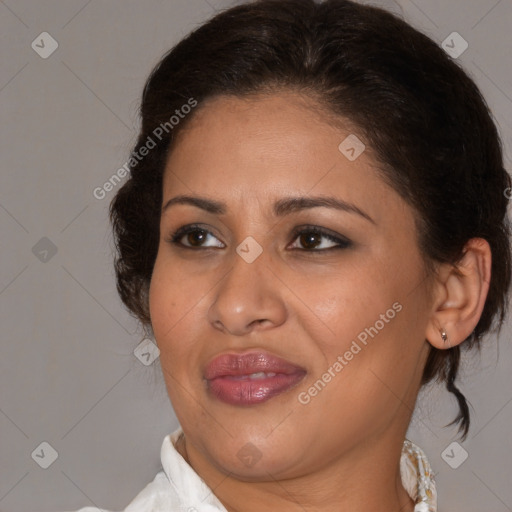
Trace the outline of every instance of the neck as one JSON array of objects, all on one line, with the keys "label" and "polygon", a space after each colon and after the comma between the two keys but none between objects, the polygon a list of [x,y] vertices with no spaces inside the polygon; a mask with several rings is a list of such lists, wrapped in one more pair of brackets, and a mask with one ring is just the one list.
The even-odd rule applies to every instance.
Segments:
[{"label": "neck", "polygon": [[240,480],[224,473],[211,464],[182,436],[175,447],[183,457],[215,493],[228,512],[259,512],[266,509],[284,512],[310,512],[379,510],[379,512],[414,512],[414,503],[402,486],[399,466],[402,446],[405,432],[396,433],[385,432],[380,436],[371,440],[366,439],[313,473],[282,480],[271,474],[265,481],[249,482]]}]

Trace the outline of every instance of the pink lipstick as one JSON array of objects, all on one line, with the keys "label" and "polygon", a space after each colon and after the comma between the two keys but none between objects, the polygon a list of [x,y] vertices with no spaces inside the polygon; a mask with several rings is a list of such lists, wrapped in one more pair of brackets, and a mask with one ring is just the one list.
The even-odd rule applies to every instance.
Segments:
[{"label": "pink lipstick", "polygon": [[266,352],[259,351],[242,354],[230,353],[222,354],[214,358],[206,367],[204,374],[208,388],[213,396],[226,403],[233,405],[251,405],[261,403],[287,391],[300,382],[306,373],[306,369]]}]

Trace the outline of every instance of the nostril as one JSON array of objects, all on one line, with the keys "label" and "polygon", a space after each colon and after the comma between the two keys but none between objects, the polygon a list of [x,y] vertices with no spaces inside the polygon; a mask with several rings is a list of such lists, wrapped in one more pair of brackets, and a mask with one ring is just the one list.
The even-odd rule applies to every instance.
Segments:
[{"label": "nostril", "polygon": [[258,319],[256,320],[252,321],[250,325],[255,324],[260,324],[266,322],[266,320],[264,319]]}]

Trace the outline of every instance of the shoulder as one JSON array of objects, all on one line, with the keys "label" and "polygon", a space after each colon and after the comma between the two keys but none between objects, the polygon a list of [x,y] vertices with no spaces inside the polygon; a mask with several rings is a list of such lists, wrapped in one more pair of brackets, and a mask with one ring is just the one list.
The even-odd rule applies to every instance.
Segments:
[{"label": "shoulder", "polygon": [[93,506],[84,507],[74,511],[64,511],[67,512],[154,512],[167,511],[166,505],[176,505],[173,501],[169,502],[168,485],[168,481],[163,471],[160,471],[155,477],[153,481],[147,484],[122,511],[113,511]]},{"label": "shoulder", "polygon": [[104,509],[100,509],[96,507],[94,507],[88,506],[72,512],[114,512]]}]

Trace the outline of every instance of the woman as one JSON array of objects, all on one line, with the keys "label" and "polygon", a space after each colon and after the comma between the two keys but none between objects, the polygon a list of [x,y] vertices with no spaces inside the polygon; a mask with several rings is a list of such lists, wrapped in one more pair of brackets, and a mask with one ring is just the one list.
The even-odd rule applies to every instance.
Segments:
[{"label": "woman", "polygon": [[184,39],[163,58],[149,78],[142,97],[142,129],[130,161],[131,176],[112,202],[111,214],[118,251],[116,266],[119,296],[156,339],[167,389],[181,428],[166,437],[161,450],[163,470],[136,497],[125,511],[334,511],[424,512],[438,510],[434,477],[425,453],[405,437],[420,387],[437,378],[457,399],[459,410],[455,420],[464,440],[471,422],[466,400],[455,384],[461,350],[479,346],[482,336],[504,319],[510,275],[509,229],[506,214],[510,186],[495,125],[475,84],[438,45],[386,11],[345,0],[262,0],[225,10]]}]

